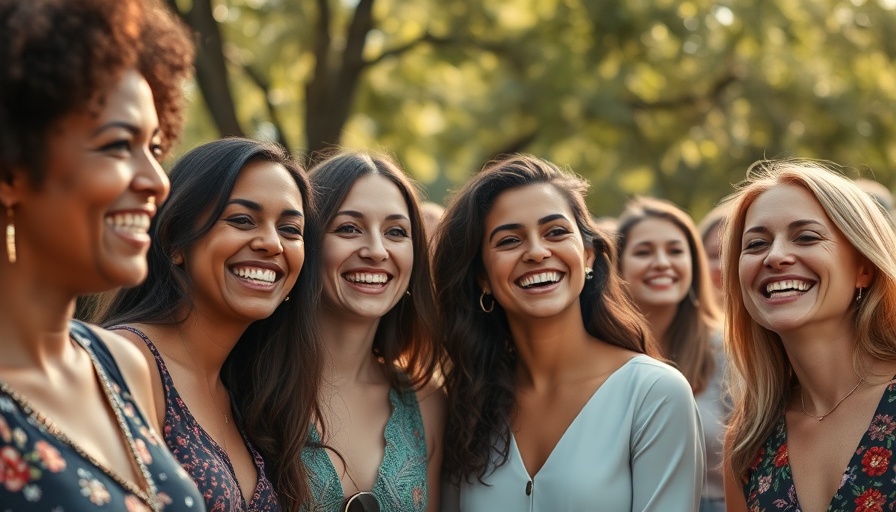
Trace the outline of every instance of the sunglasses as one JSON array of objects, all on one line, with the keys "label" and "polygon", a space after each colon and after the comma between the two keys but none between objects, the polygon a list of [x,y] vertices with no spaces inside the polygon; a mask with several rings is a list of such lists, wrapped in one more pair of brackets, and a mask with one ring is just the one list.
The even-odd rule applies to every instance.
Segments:
[{"label": "sunglasses", "polygon": [[342,512],[380,512],[380,507],[377,499],[373,493],[367,491],[363,491],[346,498]]}]

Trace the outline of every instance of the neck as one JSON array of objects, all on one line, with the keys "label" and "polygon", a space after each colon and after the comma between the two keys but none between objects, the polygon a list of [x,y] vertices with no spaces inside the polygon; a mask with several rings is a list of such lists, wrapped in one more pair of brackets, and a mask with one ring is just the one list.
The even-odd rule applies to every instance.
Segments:
[{"label": "neck", "polygon": [[787,333],[782,336],[782,342],[793,370],[800,384],[802,397],[806,404],[814,406],[810,410],[819,411],[819,415],[835,406],[839,400],[853,389],[862,376],[857,374],[854,365],[854,357],[856,350],[855,332],[852,328],[839,332],[830,332],[823,336],[821,332],[805,333]]},{"label": "neck", "polygon": [[381,366],[372,353],[373,342],[380,319],[365,319],[355,322],[349,322],[326,314],[323,309],[318,325],[325,351],[325,363],[323,369],[324,380],[338,387],[346,383],[362,383],[379,382],[382,378]]},{"label": "neck", "polygon": [[2,367],[26,367],[43,366],[52,358],[57,358],[70,347],[68,322],[73,318],[76,295],[46,286],[42,286],[34,280],[24,280],[14,266],[5,266],[0,272],[0,290],[4,291],[0,297],[0,330],[3,334],[0,338],[0,353],[2,353]]},{"label": "neck", "polygon": [[205,380],[215,386],[220,379],[220,372],[223,365],[249,324],[245,322],[235,323],[223,323],[205,316],[194,310],[187,317],[183,322],[170,326],[156,326],[163,331],[164,347],[168,353],[179,353],[183,352],[185,357],[179,356],[177,360],[188,365],[205,377]]},{"label": "neck", "polygon": [[678,307],[677,303],[672,305],[638,305],[648,321],[651,333],[653,337],[659,345],[664,355],[668,352],[668,332],[674,320]]}]

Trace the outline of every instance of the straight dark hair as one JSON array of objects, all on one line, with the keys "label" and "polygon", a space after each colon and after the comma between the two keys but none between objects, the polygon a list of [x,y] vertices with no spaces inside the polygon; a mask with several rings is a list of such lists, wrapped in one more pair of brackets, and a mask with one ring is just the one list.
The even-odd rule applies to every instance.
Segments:
[{"label": "straight dark hair", "polygon": [[396,185],[404,198],[409,213],[414,260],[409,283],[410,297],[403,297],[380,321],[374,338],[373,352],[383,360],[391,387],[402,390],[409,384],[418,390],[427,384],[433,376],[440,359],[440,350],[434,345],[433,330],[435,311],[428,248],[420,207],[419,193],[415,185],[389,156],[359,151],[342,151],[327,158],[311,169],[309,173],[317,204],[316,223],[320,228],[317,247],[321,247],[323,234],[358,179],[370,175],[381,175]]},{"label": "straight dark hair", "polygon": [[[246,433],[271,466],[270,477],[284,510],[296,510],[310,498],[305,467],[301,460],[301,451],[307,441],[312,417],[318,415],[317,392],[320,375],[320,349],[313,318],[313,309],[320,296],[319,248],[316,224],[306,221],[305,231],[306,249],[303,267],[287,301],[281,304],[270,317],[252,323],[243,334],[222,367],[222,379],[230,392]],[[182,157],[170,171],[171,195],[160,208],[150,228],[153,242],[148,255],[149,277],[136,287],[120,291],[100,307],[98,322],[107,326],[134,323],[173,325],[183,322],[193,307],[191,297],[193,286],[184,270],[173,262],[172,257],[185,253],[207,234],[220,217],[242,170],[252,162],[273,162],[285,167],[299,188],[306,217],[313,218],[314,200],[309,181],[302,168],[278,145],[241,138],[226,138],[198,146]]]},{"label": "straight dark hair", "polygon": [[[448,396],[448,411],[444,469],[452,483],[475,476],[480,481],[490,471],[506,462],[510,443],[509,419],[515,400],[515,371],[517,359],[505,314],[497,302],[492,313],[482,312],[480,305],[480,290],[476,279],[485,273],[482,257],[482,242],[485,236],[485,219],[499,196],[507,191],[530,185],[549,184],[562,194],[571,208],[585,244],[593,247],[596,255],[592,279],[586,280],[580,298],[584,326],[590,335],[616,346],[653,356],[658,354],[643,317],[624,292],[616,267],[613,240],[594,226],[583,200],[589,186],[585,180],[546,161],[530,155],[513,155],[502,160],[490,162],[461,188],[451,200],[436,235],[434,262],[434,279],[437,300],[440,307],[439,329],[449,360],[445,383]],[[501,456],[492,467],[490,459],[493,450]]]}]

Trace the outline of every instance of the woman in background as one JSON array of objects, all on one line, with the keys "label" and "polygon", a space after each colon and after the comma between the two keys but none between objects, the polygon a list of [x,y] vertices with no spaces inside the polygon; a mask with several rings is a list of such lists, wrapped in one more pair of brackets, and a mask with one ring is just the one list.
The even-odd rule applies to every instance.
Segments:
[{"label": "woman in background", "polygon": [[[120,291],[112,300],[101,321],[136,344],[152,366],[156,395],[153,411],[164,425],[165,442],[201,489],[209,511],[268,511],[297,509],[308,497],[305,473],[299,457],[307,435],[298,425],[307,425],[314,410],[318,357],[311,312],[317,293],[316,251],[306,251],[305,241],[310,229],[308,218],[312,200],[308,180],[300,166],[278,145],[231,137],[205,144],[186,153],[171,170],[172,193],[150,229],[155,242],[149,255],[150,277],[138,287]],[[266,468],[262,453],[271,466]]]},{"label": "woman in background", "polygon": [[658,341],[662,355],[676,364],[691,384],[700,414],[707,455],[707,476],[700,507],[701,512],[724,512],[724,487],[721,464],[724,426],[729,406],[723,398],[724,390],[725,360],[721,337],[721,315],[716,306],[704,249],[693,222],[687,213],[668,201],[640,196],[628,202],[620,217],[617,230],[619,267],[629,295],[647,319],[654,339]]},{"label": "woman in background", "polygon": [[809,512],[829,510],[885,510],[896,501],[896,485],[893,478],[892,450],[896,442],[896,336],[892,327],[896,311],[896,235],[886,215],[868,194],[824,163],[804,160],[780,160],[755,163],[733,197],[723,250],[726,290],[726,338],[732,377],[733,412],[726,438],[726,500],[729,511],[798,510]]},{"label": "woman in background", "polygon": [[33,511],[146,510],[186,511],[204,510],[200,494],[158,437],[149,369],[137,350],[120,336],[71,320],[77,296],[140,283],[147,275],[148,227],[157,207],[168,195],[169,183],[158,162],[181,133],[181,86],[191,69],[193,48],[182,26],[158,2],[147,0],[90,0],[78,1],[0,1],[0,216],[6,232],[0,266],[0,468],[0,509]]},{"label": "woman in background", "polygon": [[359,152],[342,152],[321,162],[309,172],[319,207],[317,219],[322,229],[321,243],[323,294],[316,311],[324,355],[323,378],[319,394],[320,413],[310,430],[316,446],[306,449],[302,456],[311,478],[312,500],[305,509],[315,511],[365,510],[404,511],[434,511],[438,508],[445,398],[431,381],[440,355],[431,335],[434,309],[427,242],[417,192],[397,165],[385,156]]},{"label": "woman in background", "polygon": [[613,243],[593,227],[583,199],[588,183],[546,161],[521,154],[488,164],[452,198],[438,233],[434,266],[442,333],[450,360],[446,377],[449,407],[445,452],[447,479],[443,509],[450,511],[533,510],[696,511],[704,479],[704,455],[700,423],[689,385],[679,372],[649,356],[657,353],[643,318],[623,292],[616,269]]}]

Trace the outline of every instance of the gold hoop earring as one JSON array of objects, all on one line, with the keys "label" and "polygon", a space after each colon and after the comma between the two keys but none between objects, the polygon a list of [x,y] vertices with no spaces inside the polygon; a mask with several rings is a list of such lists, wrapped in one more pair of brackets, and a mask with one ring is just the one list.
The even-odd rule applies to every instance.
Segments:
[{"label": "gold hoop earring", "polygon": [[494,297],[492,300],[490,307],[486,308],[484,304],[484,300],[487,294],[487,293],[484,289],[480,296],[479,300],[479,304],[483,312],[490,313],[494,310],[495,303]]},{"label": "gold hoop earring", "polygon": [[12,207],[7,207],[8,223],[6,227],[6,245],[9,263],[13,264],[17,262],[17,257],[15,237],[14,214]]}]

